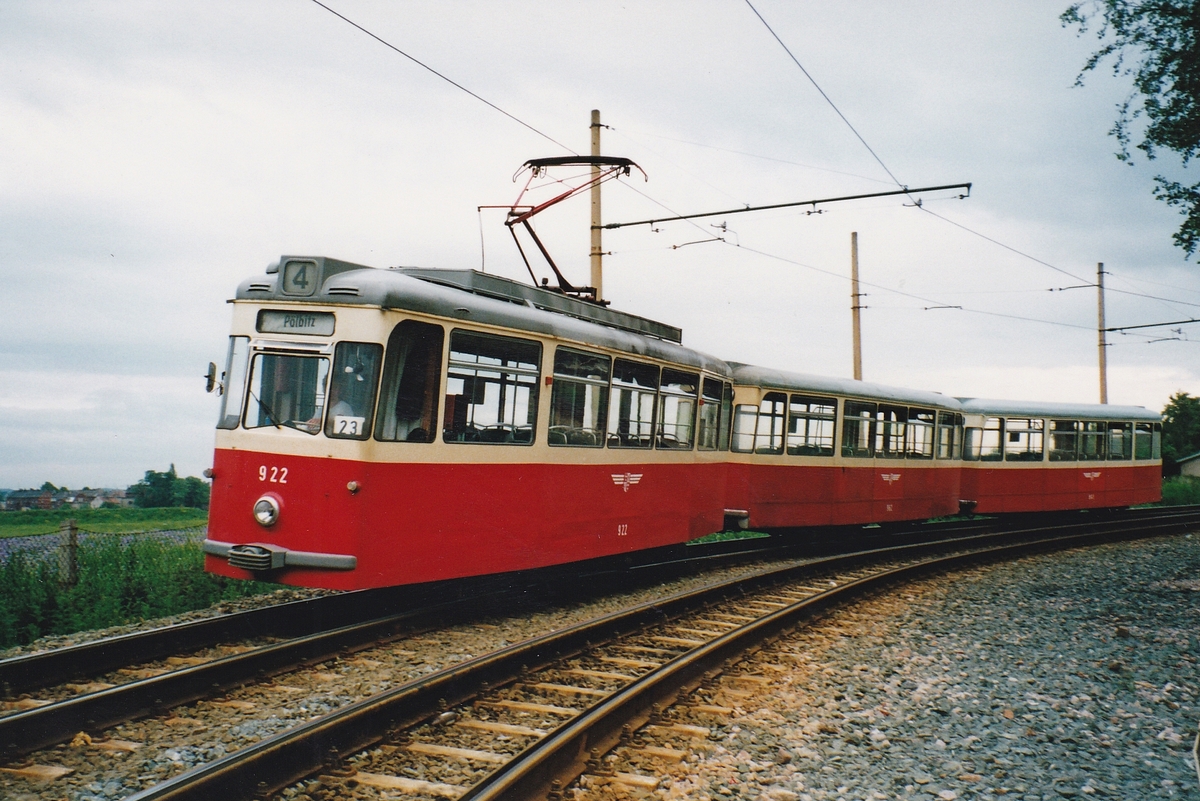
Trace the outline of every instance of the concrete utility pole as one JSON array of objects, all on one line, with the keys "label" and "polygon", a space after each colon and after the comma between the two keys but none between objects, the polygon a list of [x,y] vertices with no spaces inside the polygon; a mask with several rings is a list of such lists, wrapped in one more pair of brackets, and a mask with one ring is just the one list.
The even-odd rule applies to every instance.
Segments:
[{"label": "concrete utility pole", "polygon": [[1106,350],[1107,344],[1106,337],[1105,306],[1103,270],[1103,263],[1097,264],[1098,314],[1098,334],[1099,368],[1100,404],[1107,404],[1107,383]]},{"label": "concrete utility pole", "polygon": [[852,323],[853,373],[854,380],[862,381],[861,330],[860,309],[861,311],[859,286],[858,265],[858,247],[857,232],[851,232],[851,301]]},{"label": "concrete utility pole", "polygon": [[[592,165],[592,178],[595,182],[590,189],[591,206],[590,282],[596,293],[596,301],[603,300],[602,279],[602,239],[601,190],[598,180],[601,170],[599,165]],[[601,156],[600,133],[601,127],[599,110],[591,110],[591,156],[596,157]]]}]

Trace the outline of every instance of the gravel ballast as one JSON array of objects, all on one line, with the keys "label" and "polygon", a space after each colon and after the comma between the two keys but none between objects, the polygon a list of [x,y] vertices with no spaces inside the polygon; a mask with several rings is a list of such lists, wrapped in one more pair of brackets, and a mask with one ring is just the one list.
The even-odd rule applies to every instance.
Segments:
[{"label": "gravel ballast", "polygon": [[1191,751],[1200,717],[1200,536],[1186,535],[1029,558],[908,585],[840,612],[766,649],[736,671],[772,677],[770,694],[717,691],[710,698],[736,710],[684,763],[668,768],[654,796],[669,799],[755,798],[776,801],[1015,798],[1024,801],[1092,797],[1127,799],[1200,798]]}]

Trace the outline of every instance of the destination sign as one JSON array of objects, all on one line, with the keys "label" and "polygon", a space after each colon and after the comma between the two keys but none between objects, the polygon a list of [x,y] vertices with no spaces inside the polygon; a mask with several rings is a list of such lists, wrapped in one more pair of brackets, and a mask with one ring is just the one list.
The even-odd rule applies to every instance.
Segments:
[{"label": "destination sign", "polygon": [[270,310],[263,310],[258,313],[257,330],[261,333],[286,334],[298,334],[328,336],[333,334],[335,327],[335,314],[327,312],[313,312]]}]

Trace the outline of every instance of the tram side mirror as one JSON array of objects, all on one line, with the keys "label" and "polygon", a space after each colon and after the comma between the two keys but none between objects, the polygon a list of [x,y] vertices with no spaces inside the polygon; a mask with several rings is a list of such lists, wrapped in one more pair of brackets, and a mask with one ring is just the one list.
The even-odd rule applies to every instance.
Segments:
[{"label": "tram side mirror", "polygon": [[206,393],[212,393],[216,386],[216,364],[210,361],[206,375]]}]

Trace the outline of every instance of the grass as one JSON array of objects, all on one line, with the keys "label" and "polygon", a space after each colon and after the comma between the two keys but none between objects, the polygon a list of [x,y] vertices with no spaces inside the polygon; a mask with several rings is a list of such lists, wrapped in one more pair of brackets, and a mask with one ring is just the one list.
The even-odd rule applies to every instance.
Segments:
[{"label": "grass", "polygon": [[80,528],[99,533],[131,533],[155,530],[165,530],[198,527],[207,524],[207,512],[199,509],[181,508],[149,508],[29,510],[0,512],[0,537],[18,537],[56,532],[66,520],[75,519]]},{"label": "grass", "polygon": [[81,543],[78,550],[78,581],[73,587],[60,584],[56,553],[47,558],[24,552],[13,553],[0,567],[0,647],[26,644],[42,636],[108,627],[203,608],[222,600],[265,593],[277,589],[278,585],[229,579],[204,573],[202,546],[197,542],[174,543],[153,537],[129,538],[114,537]]},{"label": "grass", "polygon": [[1188,476],[1174,476],[1164,480],[1162,488],[1162,505],[1183,505],[1200,504],[1200,478]]},{"label": "grass", "polygon": [[722,531],[691,540],[685,545],[694,545],[707,544],[726,541],[732,541],[770,537],[770,535],[764,532],[746,531]]}]

